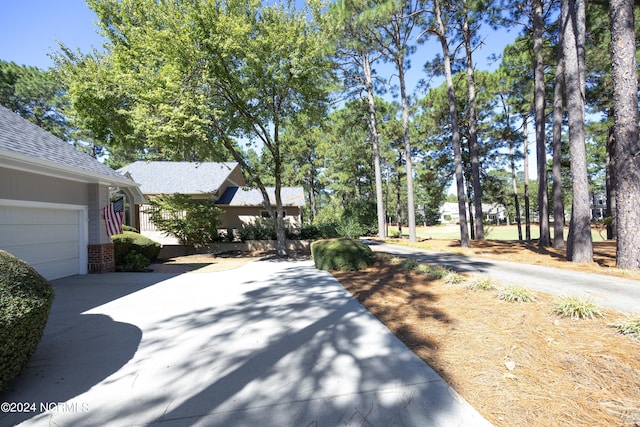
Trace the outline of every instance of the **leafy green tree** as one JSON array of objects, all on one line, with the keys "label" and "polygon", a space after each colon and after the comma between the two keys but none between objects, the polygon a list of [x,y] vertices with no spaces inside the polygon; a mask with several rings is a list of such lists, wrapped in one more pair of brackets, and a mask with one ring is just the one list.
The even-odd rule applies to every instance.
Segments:
[{"label": "leafy green tree", "polygon": [[0,104],[13,111],[26,119],[66,141],[71,140],[71,128],[65,116],[66,103],[63,97],[65,88],[61,81],[56,75],[55,70],[42,70],[36,67],[18,65],[13,62],[0,61]]},{"label": "leafy green tree", "polygon": [[320,147],[329,131],[327,123],[317,124],[317,122],[303,114],[299,114],[287,123],[282,138],[285,143],[285,149],[283,154],[285,158],[284,178],[289,185],[302,185],[305,190],[308,202],[305,207],[307,213],[305,217],[308,223],[312,224],[319,211],[321,194],[324,188],[321,178],[321,172],[324,160],[319,154]]},{"label": "leafy green tree", "polygon": [[[236,0],[173,2],[158,2],[154,0],[90,0],[89,5],[96,13],[107,42],[103,51],[87,55],[65,55],[61,62],[70,80],[69,91],[75,118],[98,138],[116,146],[139,150],[148,149],[159,151],[169,147],[177,151],[192,152],[202,157],[224,157],[230,154],[263,195],[265,208],[276,223],[278,256],[286,255],[285,232],[281,194],[283,167],[281,132],[287,118],[305,111],[325,111],[328,85],[332,78],[328,49],[323,32],[309,16],[319,17],[319,8],[307,8],[297,11],[292,3],[267,5]],[[265,185],[247,161],[239,141],[260,144],[268,150],[273,160],[275,200],[270,200]]]},{"label": "leafy green tree", "polygon": [[193,199],[190,195],[178,194],[156,196],[151,198],[149,211],[151,220],[158,229],[176,238],[184,245],[203,246],[209,246],[219,241],[218,228],[221,224],[220,217],[222,212],[215,204],[214,199]]},{"label": "leafy green tree", "polygon": [[461,247],[470,247],[466,214],[464,187],[463,165],[461,144],[453,76],[452,64],[453,60],[451,52],[450,44],[452,40],[449,34],[451,17],[446,14],[448,10],[442,5],[440,0],[433,0],[431,3],[433,7],[433,13],[425,18],[424,31],[426,34],[430,34],[436,37],[440,43],[443,55],[442,58],[447,90],[448,109],[451,128],[455,174],[456,188],[458,199],[458,204]]},{"label": "leafy green tree", "polygon": [[513,209],[513,216],[517,224],[518,236],[519,240],[523,239],[522,235],[521,212],[520,197],[518,191],[516,162],[521,160],[523,156],[520,149],[523,138],[522,132],[518,130],[514,123],[517,115],[516,108],[513,104],[513,89],[514,79],[510,75],[506,67],[502,65],[493,74],[495,84],[497,103],[497,107],[494,111],[495,114],[492,121],[493,125],[488,132],[490,138],[495,139],[502,142],[502,146],[508,147],[508,164],[510,171],[510,181],[506,184],[506,188],[511,188],[512,203],[500,202],[506,206],[511,206]]},{"label": "leafy green tree", "polygon": [[402,111],[403,139],[405,150],[405,160],[407,191],[407,218],[410,241],[416,241],[416,231],[415,210],[412,155],[409,112],[410,106],[406,83],[406,73],[410,65],[409,57],[415,50],[415,46],[411,42],[418,20],[419,12],[421,8],[419,2],[415,0],[404,1],[394,0],[388,0],[362,11],[359,18],[368,24],[367,28],[374,29],[370,33],[377,51],[381,53],[386,61],[394,64],[399,85]]},{"label": "leafy green tree", "polygon": [[379,127],[377,122],[375,92],[376,80],[373,67],[375,63],[383,55],[376,51],[375,40],[373,36],[375,32],[375,24],[358,18],[368,7],[367,2],[359,1],[343,0],[333,4],[330,10],[330,15],[338,30],[335,33],[336,57],[344,78],[346,90],[351,93],[359,93],[363,88],[366,93],[369,112],[369,127],[370,137],[373,148],[376,191],[376,205],[378,229],[378,237],[386,237],[385,220],[385,211],[383,195],[383,185],[380,152]]},{"label": "leafy green tree", "polygon": [[338,199],[341,205],[346,209],[362,200],[374,200],[374,179],[372,146],[369,142],[368,115],[368,108],[366,103],[361,100],[354,100],[346,103],[344,107],[331,113],[328,118],[329,128],[325,139],[318,148],[318,153],[325,161],[323,169],[323,179],[326,183],[326,189],[331,193],[332,197]]}]

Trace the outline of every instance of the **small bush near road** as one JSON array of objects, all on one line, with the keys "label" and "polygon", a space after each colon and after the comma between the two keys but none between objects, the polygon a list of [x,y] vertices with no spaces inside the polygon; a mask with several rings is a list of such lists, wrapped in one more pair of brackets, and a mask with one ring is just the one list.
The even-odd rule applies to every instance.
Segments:
[{"label": "small bush near road", "polygon": [[340,238],[336,239],[320,240],[311,243],[311,252],[316,268],[329,271],[350,271],[363,269],[371,265],[374,260],[373,254],[370,248],[359,241],[346,238]]},{"label": "small bush near road", "polygon": [[114,247],[114,254],[116,266],[126,271],[142,271],[157,258],[160,252],[161,248],[160,244],[146,237],[134,232],[129,231],[125,231],[121,234],[112,236]]},{"label": "small bush near road", "polygon": [[506,287],[499,292],[497,297],[498,299],[510,302],[531,302],[536,299],[535,295],[529,290],[525,288],[515,285],[511,285]]},{"label": "small bush near road", "polygon": [[54,292],[51,284],[26,263],[5,251],[0,250],[0,391],[4,390],[12,379],[24,368],[36,349],[44,330],[54,296]]},{"label": "small bush near road", "polygon": [[620,333],[631,336],[637,339],[640,339],[640,313],[636,313],[628,316],[618,322],[611,325]]},{"label": "small bush near road", "polygon": [[442,277],[445,283],[449,285],[457,285],[461,284],[466,280],[465,276],[457,272],[453,271],[447,271],[443,277]]},{"label": "small bush near road", "polygon": [[491,290],[496,288],[493,281],[489,276],[481,275],[475,275],[468,284],[468,288],[475,291],[478,290]]},{"label": "small bush near road", "polygon": [[402,261],[402,265],[405,270],[410,271],[417,270],[420,264],[416,261],[411,259],[406,259]]},{"label": "small bush near road", "polygon": [[573,319],[582,319],[586,318],[593,319],[597,317],[603,317],[604,315],[603,311],[592,302],[588,300],[584,300],[574,297],[565,296],[557,298],[551,310],[554,313],[564,317],[569,317]]},{"label": "small bush near road", "polygon": [[428,275],[431,279],[441,279],[450,274],[451,274],[451,270],[450,270],[445,267],[437,265],[433,265],[422,263],[416,268],[418,272]]}]

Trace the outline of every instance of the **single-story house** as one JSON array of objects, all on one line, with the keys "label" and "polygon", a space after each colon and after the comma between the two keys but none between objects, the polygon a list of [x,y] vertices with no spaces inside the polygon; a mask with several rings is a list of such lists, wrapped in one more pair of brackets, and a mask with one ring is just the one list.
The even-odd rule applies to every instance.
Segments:
[{"label": "single-story house", "polygon": [[0,248],[27,262],[48,280],[90,272],[113,271],[115,267],[113,244],[106,231],[103,208],[110,203],[110,193],[117,189],[127,197],[129,203],[142,203],[144,199],[136,183],[58,138],[0,105]]},{"label": "single-story house", "polygon": [[[202,162],[138,161],[117,170],[141,184],[139,189],[147,199],[154,196],[170,194],[184,194],[203,199],[212,198],[223,211],[220,229],[240,229],[243,225],[253,223],[259,218],[268,218],[268,213],[264,203],[262,193],[257,189],[246,187],[246,182],[237,162]],[[291,228],[299,228],[302,222],[302,211],[305,201],[302,187],[282,187],[281,194],[287,226]],[[164,244],[177,244],[176,240],[157,230],[150,220],[150,205],[141,205],[136,207],[132,224],[139,229],[142,234]],[[275,206],[274,188],[268,186],[267,191],[271,205]]]},{"label": "single-story house", "polygon": [[[506,221],[508,213],[506,209],[503,205],[494,203],[492,204],[482,204],[483,216],[493,223],[499,223]],[[443,224],[458,223],[459,221],[458,203],[452,202],[445,202],[440,208],[440,222]],[[475,210],[472,205],[472,212],[475,212]],[[469,220],[468,215],[467,211],[467,220]]]}]

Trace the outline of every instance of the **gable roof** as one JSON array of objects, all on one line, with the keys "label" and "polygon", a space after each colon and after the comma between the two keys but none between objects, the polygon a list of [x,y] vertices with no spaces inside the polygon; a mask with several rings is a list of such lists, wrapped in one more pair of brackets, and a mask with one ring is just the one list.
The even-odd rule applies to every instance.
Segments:
[{"label": "gable roof", "polygon": [[239,165],[235,162],[220,163],[214,162],[201,162],[137,161],[118,170],[123,173],[129,173],[132,178],[140,184],[140,188],[143,194],[172,194],[176,193],[187,194],[198,194],[215,193],[225,182]]},{"label": "gable roof", "polygon": [[[228,187],[216,203],[217,205],[236,206],[263,206],[263,197],[260,189],[253,189],[245,187]],[[283,206],[295,206],[297,207],[305,205],[303,187],[281,187],[281,197]],[[271,204],[275,206],[275,189],[272,187],[266,187]]]},{"label": "gable roof", "polygon": [[4,107],[0,106],[0,165],[15,169],[52,176],[92,183],[98,182],[111,185],[119,185],[127,187],[135,187],[136,183],[90,156],[77,150],[71,145],[62,140]]}]

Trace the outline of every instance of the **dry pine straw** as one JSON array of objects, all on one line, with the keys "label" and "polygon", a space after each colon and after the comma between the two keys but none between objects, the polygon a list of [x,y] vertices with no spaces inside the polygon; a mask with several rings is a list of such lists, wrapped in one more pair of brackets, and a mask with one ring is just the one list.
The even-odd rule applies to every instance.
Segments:
[{"label": "dry pine straw", "polygon": [[620,320],[622,314],[607,310],[605,319],[587,320],[572,320],[549,313],[554,297],[539,293],[535,302],[527,303],[507,302],[496,299],[497,291],[471,291],[464,285],[451,285],[416,272],[406,272],[401,265],[378,259],[371,268],[357,272],[334,272],[335,276],[352,295],[377,317],[415,353],[434,369],[460,394],[489,420],[497,426],[606,425],[640,425],[640,341],[619,334],[607,324]]}]

